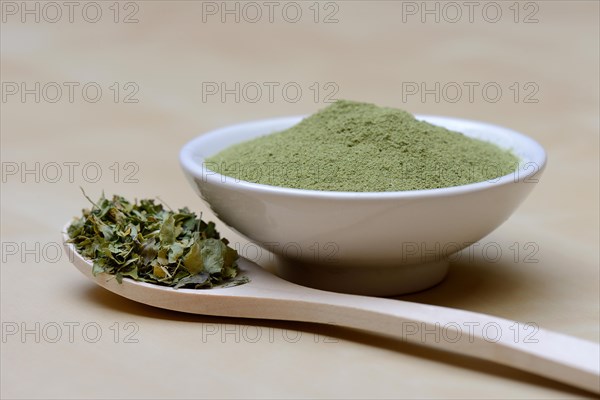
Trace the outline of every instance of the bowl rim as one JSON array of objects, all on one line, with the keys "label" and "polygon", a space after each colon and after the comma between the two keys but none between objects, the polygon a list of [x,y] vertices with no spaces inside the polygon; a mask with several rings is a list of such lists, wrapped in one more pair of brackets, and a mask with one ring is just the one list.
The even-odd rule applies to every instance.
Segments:
[{"label": "bowl rim", "polygon": [[[520,144],[519,148],[528,150],[534,155],[527,160],[520,157],[518,168],[509,174],[486,181],[456,186],[440,188],[403,191],[366,192],[333,191],[290,188],[250,182],[224,175],[203,166],[205,158],[197,154],[196,149],[208,140],[214,140],[216,136],[222,135],[237,129],[245,129],[251,126],[298,121],[310,115],[302,115],[278,117],[247,121],[218,128],[197,136],[185,144],[179,152],[179,160],[182,167],[187,174],[205,181],[234,190],[247,190],[262,193],[300,197],[316,197],[330,199],[338,198],[343,199],[397,199],[451,196],[490,189],[495,187],[519,183],[536,183],[527,181],[532,176],[543,171],[546,165],[547,156],[543,147],[535,140],[523,134],[506,127],[476,120],[427,114],[415,114],[416,119],[423,120],[451,121],[480,127],[484,130],[493,130],[502,132],[513,137]],[[533,163],[534,168],[527,167],[529,163]]]}]

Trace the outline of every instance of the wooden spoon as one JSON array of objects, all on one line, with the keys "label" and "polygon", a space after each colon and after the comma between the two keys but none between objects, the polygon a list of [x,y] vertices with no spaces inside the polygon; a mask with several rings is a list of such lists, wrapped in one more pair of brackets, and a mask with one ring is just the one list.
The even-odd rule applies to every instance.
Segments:
[{"label": "wooden spoon", "polygon": [[398,300],[343,294],[318,290],[297,285],[279,278],[246,259],[240,259],[240,269],[251,281],[240,286],[202,290],[168,288],[124,278],[120,285],[112,275],[103,274],[93,277],[92,263],[79,255],[72,244],[67,243],[68,236],[63,234],[64,245],[74,265],[85,275],[101,286],[119,295],[138,302],[166,309],[190,313],[217,316],[310,322],[354,328],[398,338],[405,341],[478,358],[509,366],[596,393],[600,393],[600,346],[594,343],[558,333],[535,328],[521,323],[483,314]]}]

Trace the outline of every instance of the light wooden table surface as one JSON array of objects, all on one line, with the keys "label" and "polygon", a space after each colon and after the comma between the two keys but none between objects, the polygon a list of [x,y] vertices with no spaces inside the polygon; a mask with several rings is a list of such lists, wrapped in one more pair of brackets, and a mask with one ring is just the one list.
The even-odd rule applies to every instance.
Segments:
[{"label": "light wooden table surface", "polygon": [[[118,193],[130,198],[159,197],[172,207],[189,206],[209,219],[215,218],[185,182],[176,157],[180,147],[196,135],[227,124],[253,119],[315,112],[333,98],[346,98],[403,108],[415,113],[446,115],[483,120],[513,128],[536,138],[549,152],[549,165],[539,185],[517,212],[502,226],[452,264],[448,279],[433,289],[401,298],[497,315],[599,342],[599,6],[597,1],[477,2],[470,3],[375,1],[221,3],[186,1],[82,2],[64,3],[2,1],[1,50],[2,259],[1,276],[1,398],[559,398],[587,396],[582,392],[518,371],[343,329],[297,323],[239,320],[188,315],[142,306],[102,290],[77,272],[59,247],[61,226],[88,204],[79,190],[80,185],[91,196]],[[218,222],[218,227],[246,257],[268,264],[269,256]]]}]

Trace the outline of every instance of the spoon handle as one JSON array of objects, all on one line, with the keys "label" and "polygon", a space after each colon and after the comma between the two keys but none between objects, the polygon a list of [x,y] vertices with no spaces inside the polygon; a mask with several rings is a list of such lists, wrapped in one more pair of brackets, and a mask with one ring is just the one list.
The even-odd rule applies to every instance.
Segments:
[{"label": "spoon handle", "polygon": [[241,286],[203,291],[167,288],[125,279],[120,285],[113,277],[93,276],[91,262],[81,257],[67,241],[68,237],[64,233],[63,237],[66,250],[79,270],[102,287],[132,300],[158,307],[190,313],[231,317],[312,322],[353,328],[395,337],[407,342],[419,344],[503,364],[596,393],[600,393],[600,346],[594,343],[557,333],[540,329],[534,324],[524,324],[496,317],[462,310],[389,299],[334,293],[304,287],[282,280],[250,262],[242,260],[250,282]]},{"label": "spoon handle", "polygon": [[272,317],[277,314],[277,319],[283,319],[322,323],[359,329],[398,338],[404,341],[487,360],[529,372],[596,393],[600,393],[600,346],[592,342],[538,328],[534,323],[526,324],[473,312],[396,300],[349,295],[318,291],[307,293],[304,287],[303,299],[291,300],[288,291],[288,300],[280,300],[287,304],[269,304],[266,313]]}]

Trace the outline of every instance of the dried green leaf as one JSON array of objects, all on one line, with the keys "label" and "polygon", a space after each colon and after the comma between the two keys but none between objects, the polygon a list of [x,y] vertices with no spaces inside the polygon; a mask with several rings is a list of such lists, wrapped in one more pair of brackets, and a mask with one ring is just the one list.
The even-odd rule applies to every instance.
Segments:
[{"label": "dried green leaf", "polygon": [[93,265],[92,269],[92,273],[95,277],[96,276],[101,273],[105,272],[104,268],[101,266],[99,262],[94,262]]},{"label": "dried green leaf", "polygon": [[93,208],[83,210],[81,217],[75,219],[68,228],[69,242],[73,244],[81,255],[94,261],[92,270],[93,274],[106,273],[114,275],[117,281],[121,282],[124,277],[139,281],[174,287],[206,288],[225,283],[237,276],[237,252],[229,246],[227,239],[221,239],[212,222],[205,223],[187,208],[182,208],[177,211],[167,210],[160,204],[151,199],[143,199],[138,202],[131,203],[119,196],[113,196],[110,201],[103,196],[95,203],[88,198]]},{"label": "dried green leaf", "polygon": [[201,274],[193,275],[189,276],[182,279],[174,286],[175,289],[187,287],[195,288],[197,289],[205,286],[206,285],[210,285],[210,281],[209,279],[210,275],[207,273],[199,273]]},{"label": "dried green leaf", "polygon": [[169,263],[176,263],[183,254],[184,248],[181,244],[177,243],[174,243],[170,246],[168,254],[168,259]]},{"label": "dried green leaf", "polygon": [[224,253],[222,248],[224,245],[220,240],[214,239],[207,239],[202,242],[201,257],[203,262],[204,270],[210,274],[215,274],[220,273],[224,265],[223,253]]},{"label": "dried green leaf", "polygon": [[204,269],[203,262],[201,254],[201,250],[202,244],[197,240],[191,247],[187,254],[183,259],[184,266],[192,275],[200,273]]},{"label": "dried green leaf", "polygon": [[174,219],[172,215],[170,214],[163,223],[160,230],[159,239],[163,245],[169,245],[174,243],[176,235],[175,234],[175,230]]}]

